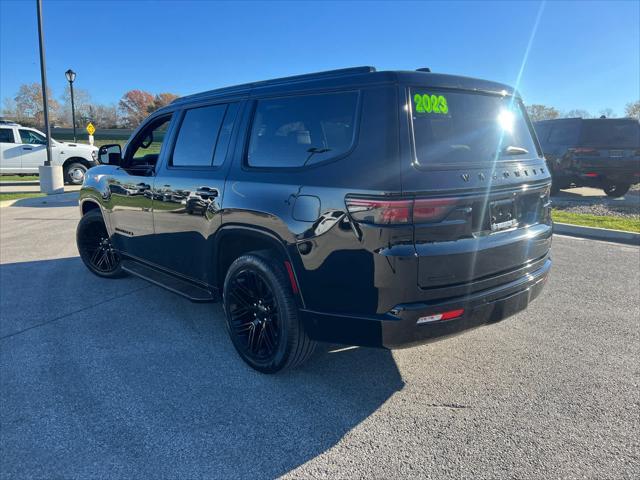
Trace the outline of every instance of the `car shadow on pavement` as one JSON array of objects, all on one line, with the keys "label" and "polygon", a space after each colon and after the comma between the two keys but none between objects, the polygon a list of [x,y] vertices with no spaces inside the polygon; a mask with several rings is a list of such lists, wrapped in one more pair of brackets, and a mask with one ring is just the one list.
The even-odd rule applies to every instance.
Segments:
[{"label": "car shadow on pavement", "polygon": [[270,376],[255,372],[241,361],[228,338],[219,304],[196,304],[137,279],[104,280],[89,274],[77,257],[0,265],[0,314],[3,327],[0,342],[0,382],[2,471],[6,478],[42,477],[271,478],[283,475],[337,445],[343,437],[377,411],[404,384],[390,351],[361,348],[320,350],[306,365],[294,371]]},{"label": "car shadow on pavement", "polygon": [[[67,192],[63,193],[38,197],[25,198],[19,199],[13,202],[9,207],[20,207],[41,208],[62,207],[77,206],[79,193],[77,192]],[[14,193],[12,192],[4,192],[7,193]]]}]

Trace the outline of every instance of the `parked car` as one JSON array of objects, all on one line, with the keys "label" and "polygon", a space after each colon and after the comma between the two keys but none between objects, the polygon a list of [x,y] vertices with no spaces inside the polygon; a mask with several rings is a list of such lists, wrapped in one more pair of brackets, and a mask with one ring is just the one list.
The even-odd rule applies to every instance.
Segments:
[{"label": "parked car", "polygon": [[[24,127],[16,123],[2,122],[0,126],[0,174],[4,175],[9,174],[13,175],[38,174],[38,167],[44,165],[47,157],[46,148],[46,135],[37,130],[29,127]],[[52,139],[51,145],[52,149],[52,164],[62,166],[65,183],[77,185],[81,185],[84,179],[87,170],[93,166],[97,165],[97,156],[98,148],[90,145],[57,141]]]},{"label": "parked car", "polygon": [[552,174],[553,184],[552,189],[555,194],[560,189],[587,186],[603,189],[607,196],[615,198],[625,196],[631,185],[640,183],[640,122],[631,118],[621,119],[592,119],[573,118],[535,122],[535,129]]},{"label": "parked car", "polygon": [[[522,310],[539,295],[549,271],[552,230],[549,201],[551,179],[519,96],[508,86],[483,80],[423,72],[377,72],[373,67],[358,67],[234,86],[185,97],[152,114],[133,134],[123,153],[117,144],[100,147],[100,166],[90,170],[80,193],[81,218],[77,231],[78,249],[89,271],[111,279],[129,272],[196,301],[222,300],[230,338],[241,357],[253,368],[269,373],[301,364],[312,352],[317,341],[391,348],[420,344],[504,319]],[[154,194],[130,197],[108,187],[116,184],[140,186]]]}]

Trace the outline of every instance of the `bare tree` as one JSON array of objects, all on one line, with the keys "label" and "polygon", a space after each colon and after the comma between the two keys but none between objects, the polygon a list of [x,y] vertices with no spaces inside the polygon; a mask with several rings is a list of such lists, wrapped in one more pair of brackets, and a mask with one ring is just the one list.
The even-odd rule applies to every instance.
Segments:
[{"label": "bare tree", "polygon": [[528,115],[532,121],[548,120],[558,118],[560,115],[559,111],[554,108],[539,104],[534,104],[526,107]]},{"label": "bare tree", "polygon": [[625,108],[625,114],[627,117],[634,118],[640,120],[640,100],[637,101],[628,103]]},{"label": "bare tree", "polygon": [[114,105],[95,105],[92,110],[92,114],[91,121],[95,124],[96,128],[120,128],[117,107]]},{"label": "bare tree", "polygon": [[[16,120],[24,125],[35,126],[41,126],[44,122],[44,113],[42,105],[42,88],[39,82],[38,83],[26,84],[21,85],[18,92],[14,98],[15,102],[15,112]],[[54,98],[49,88],[48,94],[49,114],[52,122],[58,121],[59,113],[59,104]]]},{"label": "bare tree", "polygon": [[572,109],[562,115],[564,119],[565,118],[586,118],[584,119],[592,118],[592,116],[588,111],[581,109]]},{"label": "bare tree", "polygon": [[3,118],[9,119],[11,120],[15,120],[17,116],[16,113],[16,104],[14,99],[6,96],[3,100],[3,105],[1,114]]},{"label": "bare tree", "polygon": [[615,118],[616,116],[615,112],[610,108],[605,108],[601,110],[600,111],[599,113],[601,117],[603,116],[607,118]]},{"label": "bare tree", "polygon": [[[75,88],[74,91],[74,95],[75,113],[77,126],[82,127],[82,123],[89,119],[92,106],[91,98],[88,90]],[[64,122],[65,125],[72,126],[72,122],[71,99],[69,86],[67,86],[63,95],[61,98],[62,102],[60,113],[60,121]]]}]

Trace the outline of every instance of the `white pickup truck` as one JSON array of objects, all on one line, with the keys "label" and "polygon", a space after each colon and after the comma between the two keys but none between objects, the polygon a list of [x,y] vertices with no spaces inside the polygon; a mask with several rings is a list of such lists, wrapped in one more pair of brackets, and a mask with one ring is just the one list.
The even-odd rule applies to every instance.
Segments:
[{"label": "white pickup truck", "polygon": [[[38,167],[44,165],[46,158],[46,136],[40,131],[14,123],[2,122],[0,126],[0,174],[38,174]],[[52,140],[52,165],[62,165],[65,183],[79,185],[83,183],[85,174],[88,169],[98,164],[97,159],[98,148],[90,145],[64,142]]]}]

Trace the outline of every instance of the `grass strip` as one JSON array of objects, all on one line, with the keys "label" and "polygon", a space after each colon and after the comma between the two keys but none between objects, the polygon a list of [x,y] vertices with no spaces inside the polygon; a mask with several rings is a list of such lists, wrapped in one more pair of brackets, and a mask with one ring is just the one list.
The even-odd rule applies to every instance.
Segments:
[{"label": "grass strip", "polygon": [[0,193],[0,201],[16,200],[17,199],[29,198],[42,197],[46,195],[43,193]]},{"label": "grass strip", "polygon": [[39,176],[35,175],[24,176],[14,175],[3,175],[1,176],[0,177],[0,182],[18,182],[22,181],[27,182],[39,181]]},{"label": "grass strip", "polygon": [[593,227],[633,232],[640,233],[640,219],[636,218],[607,216],[601,216],[589,214],[572,213],[560,210],[552,209],[552,219],[556,222],[588,227]]}]

